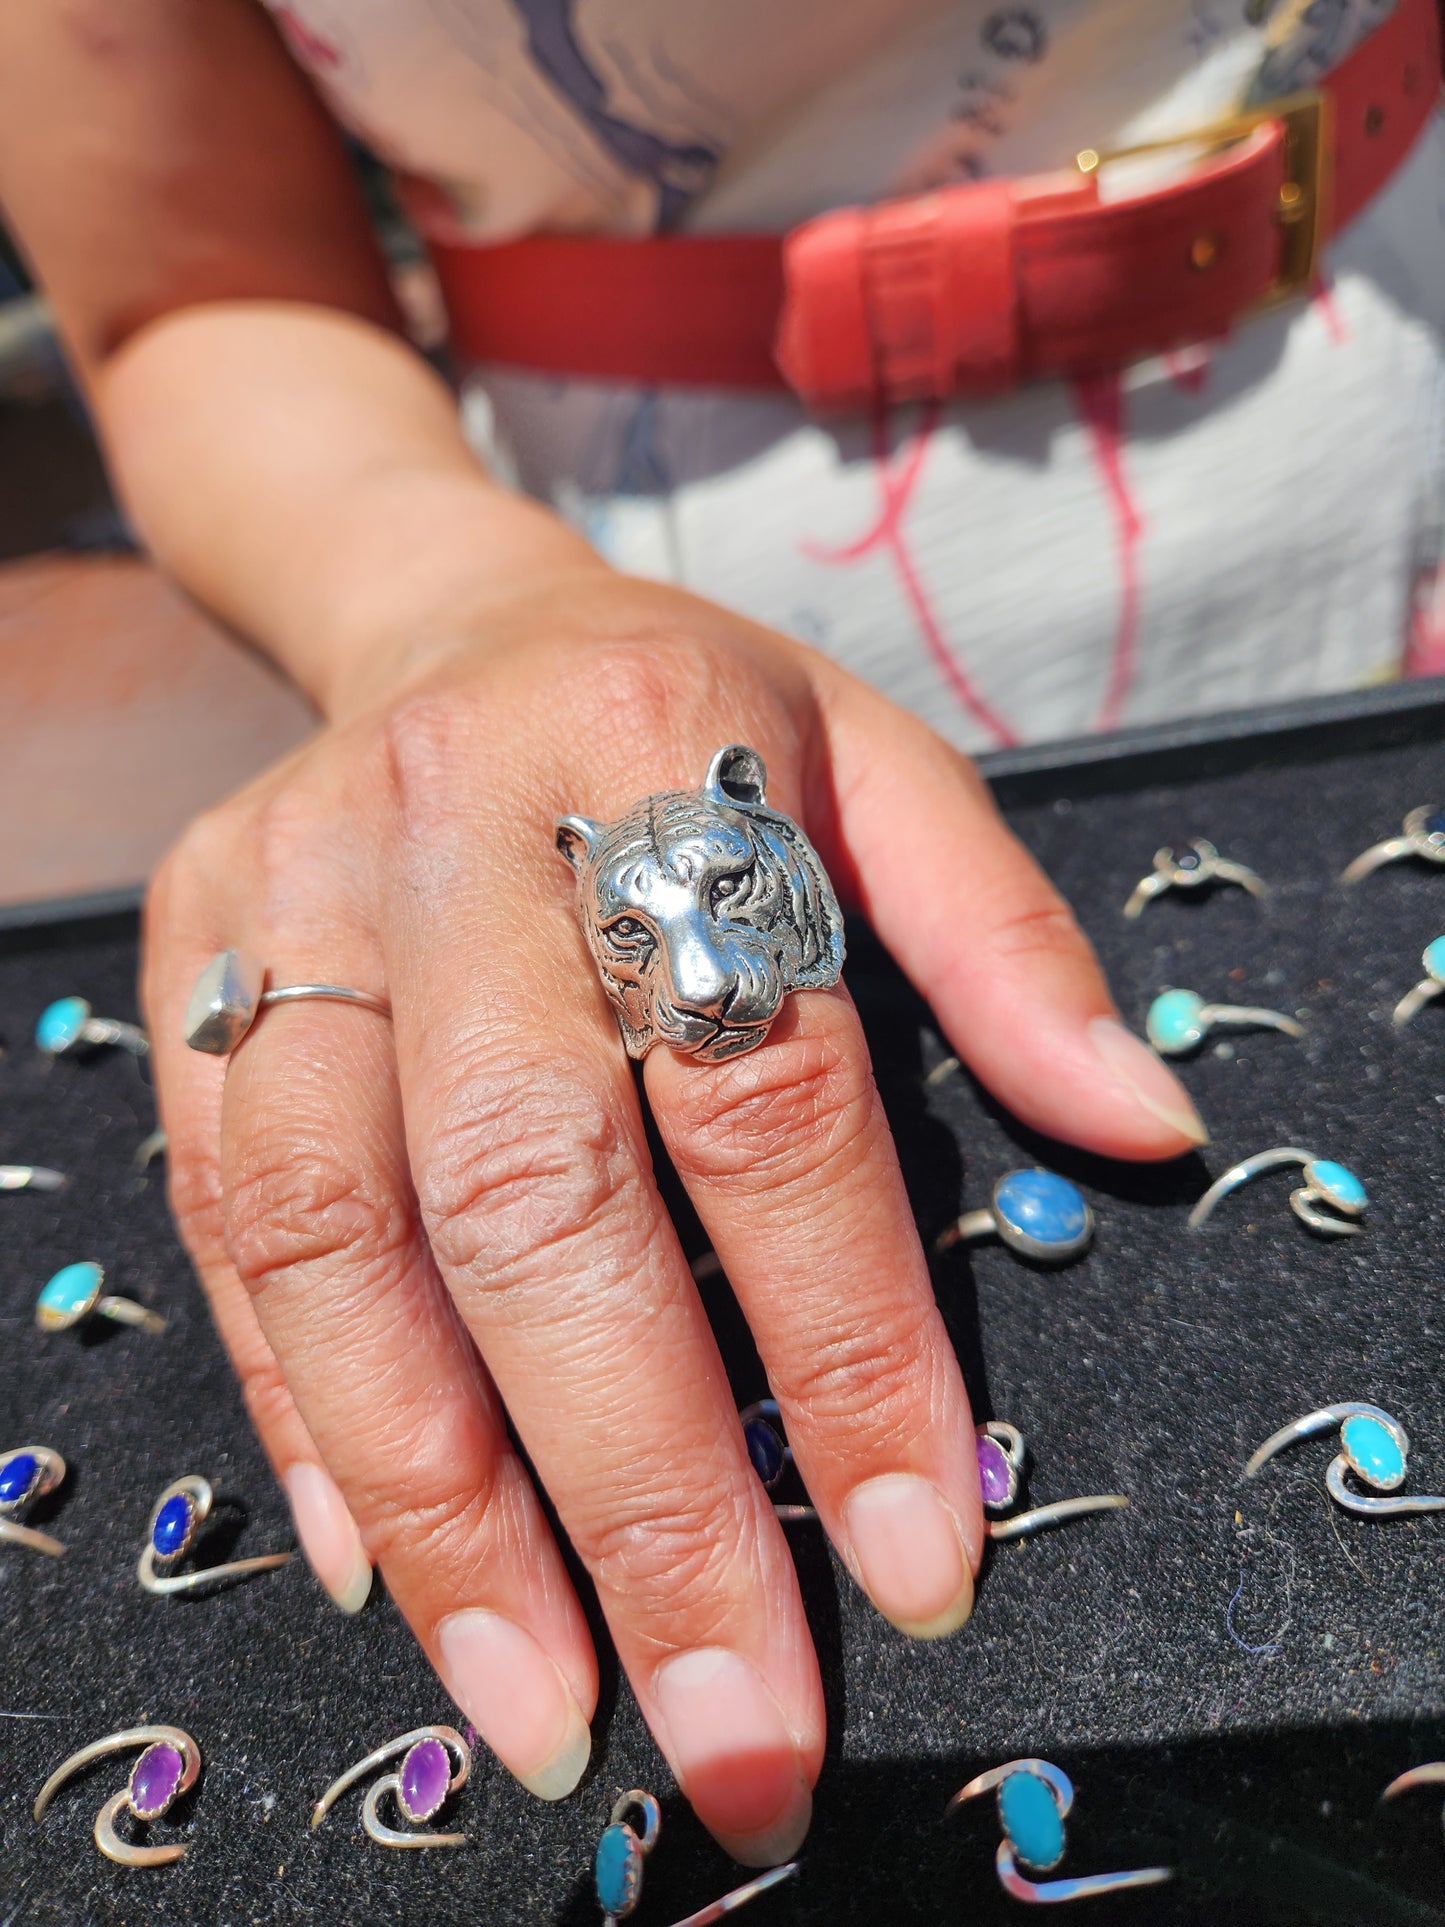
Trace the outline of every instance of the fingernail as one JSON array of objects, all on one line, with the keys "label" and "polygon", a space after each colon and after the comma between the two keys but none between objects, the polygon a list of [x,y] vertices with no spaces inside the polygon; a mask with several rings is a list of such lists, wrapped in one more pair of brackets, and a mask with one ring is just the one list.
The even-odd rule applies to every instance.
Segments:
[{"label": "fingernail", "polygon": [[932,1640],[958,1630],[972,1614],[973,1580],[955,1516],[930,1481],[912,1473],[876,1476],[853,1489],[842,1506],[842,1519],[861,1582],[876,1608],[900,1630],[914,1637]]},{"label": "fingernail", "polygon": [[796,1745],[778,1702],[757,1669],[743,1657],[722,1648],[698,1648],[665,1660],[654,1676],[654,1690],[674,1770],[698,1816],[733,1858],[748,1866],[773,1866],[791,1857],[806,1836],[811,1818],[811,1794]]},{"label": "fingernail", "polygon": [[591,1730],[559,1669],[531,1634],[512,1620],[485,1609],[471,1609],[452,1614],[439,1625],[438,1637],[447,1689],[495,1754],[526,1789],[547,1802],[562,1799],[575,1789],[590,1759]]},{"label": "fingernail", "polygon": [[288,1469],[284,1480],[298,1538],[312,1570],[337,1607],[346,1614],[356,1614],[366,1602],[371,1589],[373,1572],[357,1527],[338,1487],[322,1466],[298,1460]]},{"label": "fingernail", "polygon": [[1155,1053],[1114,1018],[1099,1016],[1089,1022],[1088,1033],[1097,1055],[1110,1073],[1127,1085],[1137,1102],[1150,1115],[1199,1146],[1209,1143],[1209,1132],[1180,1082]]}]

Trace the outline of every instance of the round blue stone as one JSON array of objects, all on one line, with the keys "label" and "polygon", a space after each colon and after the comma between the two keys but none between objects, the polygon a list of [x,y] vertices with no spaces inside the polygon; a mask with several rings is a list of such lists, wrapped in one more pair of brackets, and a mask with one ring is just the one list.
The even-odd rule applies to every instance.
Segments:
[{"label": "round blue stone", "polygon": [[749,1420],[744,1430],[748,1453],[754,1470],[766,1488],[771,1488],[781,1476],[785,1466],[785,1449],[783,1441],[768,1419],[758,1416]]},{"label": "round blue stone", "polygon": [[1146,1027],[1149,1040],[1156,1050],[1164,1054],[1176,1054],[1191,1048],[1204,1037],[1204,1028],[1199,1019],[1204,1007],[1204,999],[1192,991],[1171,988],[1154,999],[1147,1014]]},{"label": "round blue stone", "polygon": [[993,1207],[1002,1232],[1041,1248],[1048,1255],[1067,1255],[1086,1238],[1089,1224],[1088,1208],[1078,1188],[1062,1176],[1040,1169],[1014,1171],[1001,1178],[994,1189]]},{"label": "round blue stone", "polygon": [[643,1856],[640,1841],[630,1827],[620,1822],[609,1825],[602,1834],[596,1851],[594,1873],[597,1898],[605,1914],[620,1920],[631,1913],[636,1906],[641,1891]]},{"label": "round blue stone", "polygon": [[1020,1770],[1008,1775],[998,1788],[998,1806],[1001,1825],[1020,1862],[1033,1869],[1043,1871],[1055,1866],[1063,1857],[1065,1842],[1064,1826],[1054,1794],[1046,1782],[1030,1771]]},{"label": "round blue stone", "polygon": [[1368,1205],[1368,1195],[1362,1183],[1355,1174],[1341,1164],[1330,1160],[1312,1160],[1307,1169],[1307,1177],[1320,1188],[1337,1207],[1353,1213],[1363,1212]]},{"label": "round blue stone", "polygon": [[1445,810],[1433,810],[1425,818],[1422,826],[1423,832],[1427,837],[1438,838],[1445,842]]},{"label": "round blue stone", "polygon": [[1441,936],[1432,941],[1425,949],[1422,961],[1427,974],[1438,981],[1445,982],[1445,936]]},{"label": "round blue stone", "polygon": [[1405,1455],[1387,1427],[1378,1420],[1366,1414],[1356,1414],[1345,1420],[1341,1430],[1341,1441],[1351,1465],[1367,1483],[1387,1489],[1402,1482],[1406,1469]]},{"label": "round blue stone", "polygon": [[89,1003],[76,995],[53,1001],[42,1013],[36,1025],[35,1040],[41,1050],[51,1054],[59,1054],[73,1047],[79,1040],[83,1029],[91,1014]]},{"label": "round blue stone", "polygon": [[157,1556],[163,1558],[174,1557],[185,1547],[194,1522],[195,1508],[193,1502],[186,1494],[178,1493],[166,1500],[157,1513],[152,1528],[152,1545]]},{"label": "round blue stone", "polygon": [[14,1506],[23,1501],[35,1483],[39,1470],[39,1462],[33,1453],[16,1452],[0,1463],[0,1505]]}]

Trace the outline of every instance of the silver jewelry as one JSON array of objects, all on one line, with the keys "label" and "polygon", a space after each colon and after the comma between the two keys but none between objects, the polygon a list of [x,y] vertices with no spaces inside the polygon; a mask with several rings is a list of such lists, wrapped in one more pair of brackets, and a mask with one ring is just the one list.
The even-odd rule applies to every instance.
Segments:
[{"label": "silver jewelry", "polygon": [[138,1561],[137,1574],[141,1586],[150,1593],[161,1595],[193,1591],[283,1566],[293,1557],[291,1551],[254,1556],[182,1574],[173,1569],[190,1550],[198,1530],[211,1511],[215,1500],[212,1486],[206,1479],[190,1474],[170,1484],[155,1503],[148,1522],[146,1543]]},{"label": "silver jewelry", "polygon": [[1250,1457],[1244,1475],[1251,1480],[1273,1456],[1292,1445],[1339,1423],[1341,1450],[1326,1471],[1326,1489],[1341,1507],[1365,1517],[1388,1517],[1445,1511],[1445,1497],[1379,1498],[1356,1492],[1345,1482],[1348,1473],[1375,1492],[1393,1492],[1404,1482],[1408,1469],[1409,1439],[1404,1427],[1383,1409],[1367,1403],[1348,1401],[1316,1410],[1276,1432]]},{"label": "silver jewelry", "polygon": [[963,1214],[935,1239],[933,1249],[940,1253],[961,1242],[996,1236],[1013,1251],[1041,1263],[1063,1264],[1086,1250],[1094,1237],[1094,1214],[1078,1188],[1067,1179],[1041,1168],[1010,1171],[994,1184],[990,1206]]},{"label": "silver jewelry", "polygon": [[1303,1027],[1296,1019],[1270,1009],[1209,1003],[1192,990],[1171,988],[1155,996],[1146,1016],[1146,1033],[1151,1046],[1161,1055],[1182,1056],[1197,1048],[1214,1025],[1274,1028],[1296,1039],[1303,1036]]},{"label": "silver jewelry", "polygon": [[1267,887],[1254,870],[1239,862],[1222,857],[1212,843],[1204,839],[1195,839],[1180,856],[1168,845],[1156,851],[1151,872],[1140,881],[1125,904],[1123,914],[1130,920],[1137,919],[1148,902],[1172,887],[1194,891],[1214,882],[1238,884],[1258,899],[1267,894]]},{"label": "silver jewelry", "polygon": [[[633,1913],[641,1897],[644,1861],[655,1845],[660,1832],[661,1814],[656,1798],[638,1788],[621,1794],[612,1808],[609,1823],[599,1840],[594,1859],[594,1888],[604,1916],[603,1927],[613,1927]],[[797,1873],[796,1861],[772,1868],[676,1923],[674,1927],[707,1927]],[[639,1836],[626,1817],[634,1812],[640,1816],[643,1830]]]},{"label": "silver jewelry", "polygon": [[41,1331],[51,1333],[73,1328],[91,1316],[101,1316],[158,1335],[166,1331],[166,1318],[131,1299],[103,1293],[104,1268],[94,1261],[83,1261],[64,1266],[43,1286],[36,1303],[36,1324]]},{"label": "silver jewelry", "polygon": [[38,1048],[51,1057],[69,1054],[90,1047],[117,1046],[142,1057],[150,1051],[146,1034],[136,1025],[123,1021],[96,1017],[89,1002],[78,996],[66,996],[46,1006],[37,1022],[35,1040]]},{"label": "silver jewelry", "polygon": [[103,1756],[140,1745],[144,1750],[132,1769],[127,1786],[109,1800],[96,1816],[93,1835],[98,1849],[114,1862],[133,1867],[152,1867],[176,1862],[187,1850],[180,1842],[154,1847],[137,1846],[118,1837],[114,1822],[123,1810],[145,1824],[160,1818],[197,1782],[202,1758],[195,1740],[181,1728],[162,1725],[148,1725],[116,1732],[85,1746],[65,1760],[47,1780],[34,1803],[33,1818],[39,1821],[54,1794],[70,1777]]},{"label": "silver jewelry", "polygon": [[[1445,1761],[1436,1761],[1419,1765],[1399,1775],[1386,1786],[1380,1797],[1382,1801],[1391,1800],[1406,1792],[1425,1786],[1434,1787],[1445,1785]],[[1444,1813],[1441,1821],[1445,1821]]]},{"label": "silver jewelry", "polygon": [[[780,1409],[775,1400],[768,1398],[751,1404],[740,1411],[739,1416],[750,1461],[765,1489],[770,1493],[777,1487],[794,1458],[783,1431]],[[774,1502],[774,1511],[780,1519],[791,1522],[817,1520],[818,1514],[811,1505]]]},{"label": "silver jewelry", "polygon": [[1049,1873],[1062,1862],[1066,1849],[1065,1821],[1073,1805],[1074,1790],[1068,1775],[1044,1759],[1024,1758],[984,1772],[964,1786],[948,1803],[947,1811],[996,1789],[999,1823],[1003,1833],[995,1858],[998,1882],[1010,1897],[1032,1904],[1058,1903],[1163,1884],[1174,1877],[1174,1869],[1162,1866],[1036,1883],[1019,1870]]},{"label": "silver jewelry", "polygon": [[1393,1013],[1393,1024],[1399,1027],[1410,1021],[1425,1004],[1441,994],[1445,987],[1445,935],[1428,944],[1422,956],[1422,965],[1427,975],[1399,1001]]},{"label": "silver jewelry", "polygon": [[844,958],[843,921],[831,884],[815,851],[796,822],[766,805],[764,763],[754,750],[731,744],[714,754],[701,789],[648,795],[611,824],[572,814],[556,821],[556,845],[577,876],[577,908],[583,934],[620,1024],[628,1055],[640,1059],[659,1042],[715,1063],[760,1046],[787,993],[836,985]]},{"label": "silver jewelry", "polygon": [[28,1165],[0,1165],[0,1192],[13,1192],[29,1189],[44,1191],[55,1191],[61,1189],[67,1181],[65,1174],[48,1168]]},{"label": "silver jewelry", "polygon": [[1341,874],[1340,882],[1349,886],[1383,865],[1408,857],[1417,857],[1436,865],[1445,863],[1445,812],[1433,805],[1425,805],[1411,811],[1404,820],[1401,834],[1384,840],[1370,847],[1354,859]]},{"label": "silver jewelry", "polygon": [[390,1792],[402,1817],[415,1829],[434,1818],[450,1798],[466,1784],[472,1765],[471,1748],[451,1725],[430,1725],[411,1731],[373,1751],[351,1767],[327,1788],[313,1809],[309,1828],[314,1832],[338,1797],[356,1782],[399,1754],[405,1755],[398,1770],[374,1782],[364,1798],[363,1829],[376,1843],[393,1848],[459,1847],[468,1843],[466,1834],[404,1831],[387,1826],[379,1817],[379,1801]]},{"label": "silver jewelry", "polygon": [[25,1445],[0,1455],[0,1542],[11,1542],[56,1558],[66,1551],[62,1542],[21,1522],[28,1509],[60,1486],[67,1474],[66,1463],[59,1453],[45,1446]]},{"label": "silver jewelry", "polygon": [[[1005,1513],[1015,1505],[1027,1455],[1026,1442],[1018,1429],[1004,1421],[990,1421],[976,1429],[976,1449],[982,1501],[986,1513]],[[1094,1513],[1125,1508],[1131,1503],[1125,1495],[1111,1493],[1056,1501],[1004,1519],[987,1520],[988,1535],[995,1541],[1009,1541]]]},{"label": "silver jewelry", "polygon": [[390,1003],[381,996],[340,985],[321,983],[303,983],[264,989],[265,966],[242,951],[230,948],[215,955],[200,973],[186,1009],[183,1035],[188,1046],[206,1054],[226,1056],[238,1046],[264,1007],[280,1003],[315,999],[353,1004],[390,1018]]},{"label": "silver jewelry", "polygon": [[1296,1216],[1312,1230],[1327,1236],[1355,1235],[1362,1227],[1356,1221],[1366,1210],[1369,1196],[1360,1180],[1347,1167],[1298,1147],[1289,1146],[1270,1149],[1236,1163],[1210,1186],[1190,1212],[1187,1225],[1194,1230],[1202,1226],[1217,1204],[1227,1194],[1262,1172],[1291,1163],[1302,1165],[1305,1183],[1290,1195],[1290,1205]]}]

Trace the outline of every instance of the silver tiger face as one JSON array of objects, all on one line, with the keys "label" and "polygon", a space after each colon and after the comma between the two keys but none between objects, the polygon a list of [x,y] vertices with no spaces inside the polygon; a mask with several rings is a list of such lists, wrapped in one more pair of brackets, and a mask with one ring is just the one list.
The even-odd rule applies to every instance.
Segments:
[{"label": "silver tiger face", "polygon": [[763,759],[743,746],[728,746],[716,752],[701,790],[647,796],[611,825],[572,815],[557,821],[557,847],[578,875],[578,915],[608,995],[617,1013],[629,1055],[638,1059],[659,1042],[714,1063],[761,1045],[785,995],[796,989],[829,987],[838,981],[844,956],[842,916],[826,873],[802,831],[790,818],[766,807]]}]

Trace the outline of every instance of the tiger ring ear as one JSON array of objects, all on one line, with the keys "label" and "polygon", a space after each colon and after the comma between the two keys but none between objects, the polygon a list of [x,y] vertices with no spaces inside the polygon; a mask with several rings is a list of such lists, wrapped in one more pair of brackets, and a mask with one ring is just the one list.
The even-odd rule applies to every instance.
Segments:
[{"label": "tiger ring ear", "polygon": [[702,793],[715,803],[765,806],[766,769],[762,758],[757,752],[743,745],[729,745],[720,749],[710,761]]},{"label": "tiger ring ear", "polygon": [[569,815],[557,819],[555,831],[556,848],[579,876],[593,854],[603,826],[581,815]]}]

